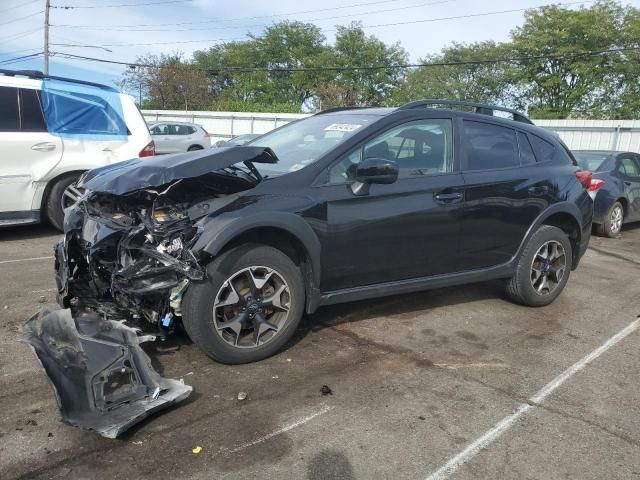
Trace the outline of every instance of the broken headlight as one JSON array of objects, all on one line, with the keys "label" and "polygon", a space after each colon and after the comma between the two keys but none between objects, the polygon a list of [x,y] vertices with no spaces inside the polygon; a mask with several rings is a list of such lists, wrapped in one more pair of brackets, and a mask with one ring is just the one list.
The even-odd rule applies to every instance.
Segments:
[{"label": "broken headlight", "polygon": [[153,212],[153,218],[155,222],[160,224],[172,222],[184,219],[186,216],[183,212],[171,207],[162,207],[164,208],[155,209]]}]

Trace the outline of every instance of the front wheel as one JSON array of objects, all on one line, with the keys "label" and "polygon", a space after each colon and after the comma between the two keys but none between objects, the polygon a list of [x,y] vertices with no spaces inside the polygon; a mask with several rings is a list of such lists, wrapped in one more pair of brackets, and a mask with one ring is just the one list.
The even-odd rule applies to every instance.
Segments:
[{"label": "front wheel", "polygon": [[304,280],[299,269],[289,257],[277,249],[265,245],[247,244],[230,250],[216,258],[207,268],[207,277],[203,282],[195,283],[188,288],[182,304],[183,324],[190,338],[213,359],[222,363],[237,364],[258,361],[277,353],[291,337],[299,324],[304,311]]},{"label": "front wheel", "polygon": [[530,238],[522,252],[514,275],[507,284],[507,293],[512,300],[525,305],[535,307],[544,306],[552,303],[563,290],[568,280],[572,265],[572,247],[567,235],[559,228],[543,224]]}]

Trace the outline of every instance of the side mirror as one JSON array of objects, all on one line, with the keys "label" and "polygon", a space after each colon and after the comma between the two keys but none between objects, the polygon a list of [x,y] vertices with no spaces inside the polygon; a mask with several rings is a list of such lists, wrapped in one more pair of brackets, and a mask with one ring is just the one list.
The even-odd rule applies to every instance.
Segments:
[{"label": "side mirror", "polygon": [[351,189],[354,195],[368,195],[370,184],[392,184],[398,179],[399,169],[397,163],[391,160],[379,158],[366,158],[357,165],[355,175],[355,182],[351,185]]}]

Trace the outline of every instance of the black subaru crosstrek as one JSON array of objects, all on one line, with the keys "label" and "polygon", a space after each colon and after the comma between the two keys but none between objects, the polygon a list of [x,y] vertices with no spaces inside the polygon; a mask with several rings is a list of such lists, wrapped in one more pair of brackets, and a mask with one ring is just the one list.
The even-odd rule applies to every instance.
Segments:
[{"label": "black subaru crosstrek", "polygon": [[537,127],[520,113],[495,106],[427,99],[395,108],[333,109],[284,126],[241,146],[124,162],[88,172],[80,181],[86,195],[66,213],[65,238],[56,251],[60,303],[74,312],[93,311],[109,319],[145,319],[168,332],[181,322],[192,340],[214,359],[226,363],[252,362],[270,356],[283,347],[305,314],[330,304],[493,279],[505,279],[508,296],[525,306],[546,306],[560,294],[588,245],[594,205],[587,191],[591,173],[581,171],[569,150],[556,135]]}]

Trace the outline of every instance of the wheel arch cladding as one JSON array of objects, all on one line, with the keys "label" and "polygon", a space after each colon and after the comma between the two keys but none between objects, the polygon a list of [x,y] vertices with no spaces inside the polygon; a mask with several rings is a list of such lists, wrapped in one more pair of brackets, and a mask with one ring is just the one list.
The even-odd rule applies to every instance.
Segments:
[{"label": "wheel arch cladding", "polygon": [[591,223],[581,229],[581,223],[579,219],[583,217],[581,210],[573,203],[563,202],[551,206],[541,213],[531,225],[522,241],[517,253],[512,259],[516,261],[532,236],[533,236],[540,226],[545,225],[554,226],[564,231],[568,236],[572,249],[572,270],[577,267],[580,257],[580,248],[583,237],[591,228]]},{"label": "wheel arch cladding", "polygon": [[319,303],[320,291],[319,292],[321,266],[320,262],[321,248],[319,240],[309,225],[300,216],[279,212],[269,212],[263,214],[246,217],[239,217],[228,219],[221,224],[214,222],[204,227],[204,232],[193,250],[198,250],[198,247],[212,257],[219,255],[230,248],[247,243],[256,243],[271,246],[281,251],[301,267],[305,279],[306,309],[308,313],[314,312]]},{"label": "wheel arch cladding", "polygon": [[546,216],[541,224],[557,227],[567,234],[572,248],[572,267],[578,264],[579,250],[582,234],[580,224],[575,216],[565,211],[559,211]]}]

